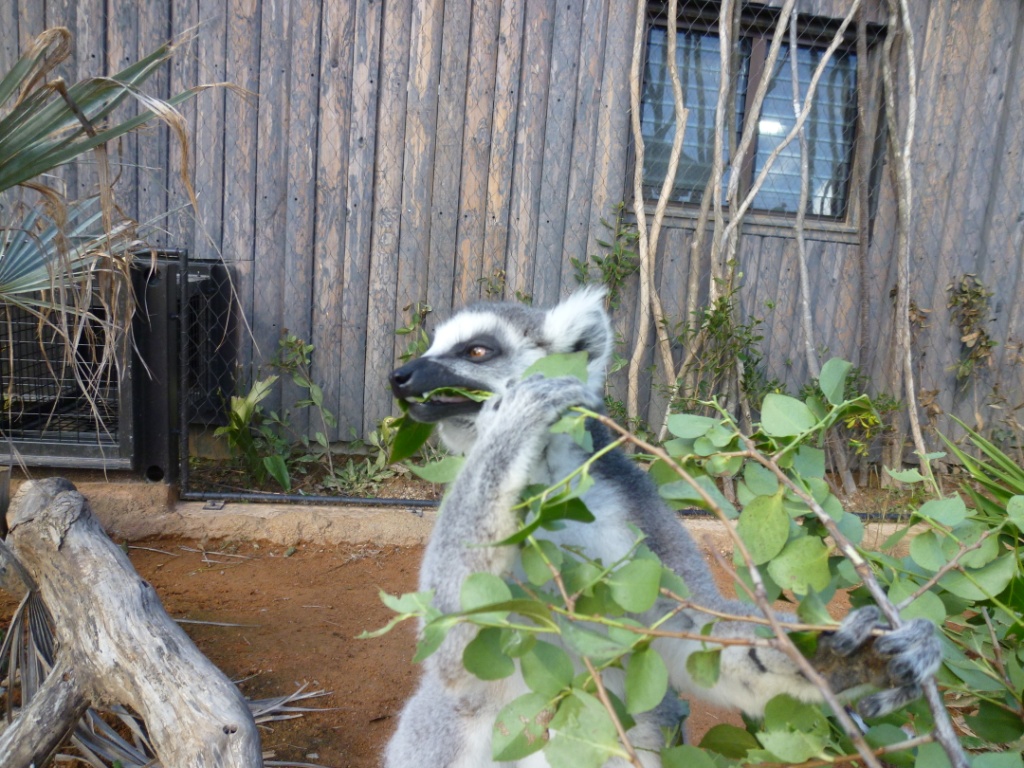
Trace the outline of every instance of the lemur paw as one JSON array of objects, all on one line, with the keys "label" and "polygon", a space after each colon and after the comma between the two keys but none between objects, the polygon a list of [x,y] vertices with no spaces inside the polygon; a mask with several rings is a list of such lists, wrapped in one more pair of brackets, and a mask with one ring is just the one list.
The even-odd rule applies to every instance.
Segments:
[{"label": "lemur paw", "polygon": [[540,375],[534,375],[524,380],[511,382],[503,395],[489,399],[482,410],[483,421],[490,421],[494,414],[504,411],[515,413],[520,424],[538,423],[546,428],[557,421],[566,410],[574,406],[581,406],[593,409],[601,407],[600,397],[578,379],[571,377],[546,378]]},{"label": "lemur paw", "polygon": [[875,606],[869,606],[851,612],[830,639],[831,649],[840,656],[846,657],[863,652],[868,653],[884,665],[883,679],[887,689],[862,699],[857,708],[864,717],[879,717],[908,703],[921,696],[921,684],[934,675],[942,662],[942,651],[934,624],[925,619],[909,620],[896,630],[889,631],[871,642],[875,629],[889,629]]}]

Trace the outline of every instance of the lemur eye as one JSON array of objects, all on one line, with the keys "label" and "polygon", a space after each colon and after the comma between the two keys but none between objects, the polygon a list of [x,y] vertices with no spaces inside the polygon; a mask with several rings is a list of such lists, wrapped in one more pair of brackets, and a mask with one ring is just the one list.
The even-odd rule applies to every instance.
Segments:
[{"label": "lemur eye", "polygon": [[492,349],[481,344],[475,344],[466,348],[463,353],[465,358],[474,361],[481,361],[492,355]]}]

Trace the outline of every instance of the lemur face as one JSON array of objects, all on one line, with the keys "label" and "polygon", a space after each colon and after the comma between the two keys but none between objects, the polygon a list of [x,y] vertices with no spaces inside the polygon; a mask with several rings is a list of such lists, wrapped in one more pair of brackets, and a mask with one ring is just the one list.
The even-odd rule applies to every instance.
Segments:
[{"label": "lemur face", "polygon": [[548,311],[514,303],[477,304],[459,311],[436,329],[431,345],[422,356],[393,371],[389,377],[394,396],[405,402],[412,419],[429,423],[440,422],[445,441],[456,432],[471,432],[482,403],[450,392],[429,393],[445,388],[490,392],[499,396],[520,379],[530,365],[548,354],[587,351],[589,382],[598,393],[603,390],[604,375],[611,348],[610,323],[603,307],[604,290],[583,289]]}]

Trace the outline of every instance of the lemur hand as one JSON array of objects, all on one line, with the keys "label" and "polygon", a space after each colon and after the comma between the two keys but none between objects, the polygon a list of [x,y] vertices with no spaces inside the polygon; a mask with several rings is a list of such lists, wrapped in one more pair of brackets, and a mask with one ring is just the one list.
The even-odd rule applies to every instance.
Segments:
[{"label": "lemur hand", "polygon": [[865,718],[879,717],[916,699],[921,695],[921,684],[936,673],[942,661],[942,653],[935,625],[925,619],[912,619],[898,628],[877,636],[876,630],[888,630],[889,625],[882,620],[877,607],[869,606],[851,612],[835,632],[821,635],[813,663],[825,676],[834,690],[840,691],[869,683],[882,690],[861,700],[857,708]]},{"label": "lemur hand", "polygon": [[600,408],[602,404],[599,396],[576,377],[545,378],[539,374],[520,381],[510,382],[504,394],[489,399],[483,407],[478,427],[482,433],[500,420],[499,414],[503,412],[516,414],[515,423],[520,428],[529,424],[534,424],[545,430],[557,421],[565,411],[574,406],[582,406],[592,409]]}]

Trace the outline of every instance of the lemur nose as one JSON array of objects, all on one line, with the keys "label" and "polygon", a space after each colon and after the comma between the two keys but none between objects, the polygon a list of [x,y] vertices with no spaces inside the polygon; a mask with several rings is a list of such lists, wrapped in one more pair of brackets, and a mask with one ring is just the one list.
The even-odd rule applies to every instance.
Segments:
[{"label": "lemur nose", "polygon": [[389,380],[393,392],[396,396],[401,397],[411,394],[417,394],[411,392],[411,384],[416,372],[415,366],[411,364],[407,364],[392,371],[389,375]]}]

